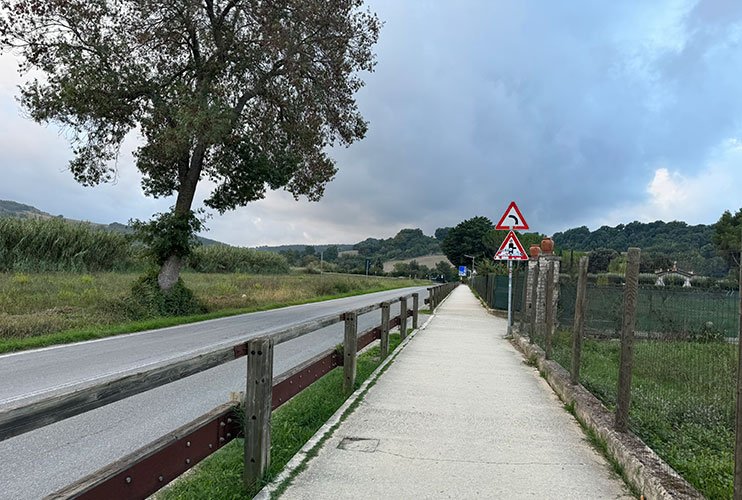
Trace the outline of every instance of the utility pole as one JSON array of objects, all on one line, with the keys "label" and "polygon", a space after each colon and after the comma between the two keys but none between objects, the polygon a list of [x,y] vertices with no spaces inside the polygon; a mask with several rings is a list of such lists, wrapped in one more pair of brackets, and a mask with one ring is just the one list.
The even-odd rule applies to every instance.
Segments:
[{"label": "utility pole", "polygon": [[321,257],[320,269],[320,273],[323,274],[323,249],[320,253]]}]

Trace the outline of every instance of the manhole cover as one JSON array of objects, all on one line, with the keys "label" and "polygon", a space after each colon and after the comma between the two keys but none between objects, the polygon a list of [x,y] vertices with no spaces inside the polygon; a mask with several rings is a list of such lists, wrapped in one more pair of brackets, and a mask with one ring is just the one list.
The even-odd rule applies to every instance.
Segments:
[{"label": "manhole cover", "polygon": [[346,437],[341,440],[338,446],[339,449],[350,451],[373,453],[378,446],[380,440],[376,439],[355,437]]}]

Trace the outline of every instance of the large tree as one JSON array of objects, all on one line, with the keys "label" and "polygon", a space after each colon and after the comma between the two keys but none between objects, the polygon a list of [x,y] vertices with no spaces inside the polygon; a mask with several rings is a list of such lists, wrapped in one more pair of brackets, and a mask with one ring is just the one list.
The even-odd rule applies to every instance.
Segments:
[{"label": "large tree", "polygon": [[124,138],[134,130],[142,137],[135,158],[146,194],[155,197],[176,196],[174,208],[150,227],[169,233],[159,247],[160,287],[167,291],[178,279],[190,232],[200,227],[191,209],[199,180],[207,179],[212,189],[204,204],[222,213],[263,197],[267,189],[287,188],[294,196],[318,200],[337,169],[326,151],[327,145],[347,145],[364,136],[367,126],[356,106],[354,94],[363,84],[357,72],[374,70],[372,47],[377,40],[380,24],[376,15],[361,10],[363,0],[0,0],[0,47],[13,49],[21,59],[20,72],[37,76],[21,87],[20,101],[34,121],[56,123],[69,131],[74,155],[69,167],[77,182],[90,186],[115,179],[115,161]]},{"label": "large tree", "polygon": [[482,238],[493,228],[493,223],[487,218],[482,216],[478,216],[463,221],[449,231],[440,245],[441,249],[451,263],[456,266],[471,264],[471,258],[465,255],[470,255],[476,258],[480,258],[486,254],[487,250]]},{"label": "large tree", "polygon": [[716,248],[718,253],[726,262],[731,267],[735,267],[739,266],[740,252],[740,243],[742,235],[742,208],[733,215],[729,210],[725,211],[714,226],[714,232],[712,236],[712,241]]}]

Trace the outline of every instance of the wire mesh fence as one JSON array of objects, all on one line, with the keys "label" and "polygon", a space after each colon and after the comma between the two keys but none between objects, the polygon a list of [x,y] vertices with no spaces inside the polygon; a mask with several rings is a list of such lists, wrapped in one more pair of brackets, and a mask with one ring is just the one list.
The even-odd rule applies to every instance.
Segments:
[{"label": "wire mesh fence", "polygon": [[[509,280],[508,276],[490,274],[485,275],[476,276],[471,279],[471,286],[480,297],[490,308],[500,310],[507,311],[508,307],[508,292]],[[522,306],[522,294],[525,272],[518,270],[514,270],[513,275],[512,305],[514,313],[520,313]]]},{"label": "wire mesh fence", "polygon": [[[738,316],[738,292],[728,292],[650,287],[640,287],[638,291],[636,328],[634,336],[629,416],[629,427],[669,465],[709,499],[733,499],[733,488],[737,352],[737,344],[730,341],[736,336]],[[579,366],[580,382],[611,410],[615,409],[617,398],[624,286],[588,284],[584,334]],[[560,286],[557,322],[552,338],[552,358],[569,372],[572,368],[575,302],[577,291],[576,281],[562,279]],[[543,348],[544,338],[537,330],[534,341]]]}]

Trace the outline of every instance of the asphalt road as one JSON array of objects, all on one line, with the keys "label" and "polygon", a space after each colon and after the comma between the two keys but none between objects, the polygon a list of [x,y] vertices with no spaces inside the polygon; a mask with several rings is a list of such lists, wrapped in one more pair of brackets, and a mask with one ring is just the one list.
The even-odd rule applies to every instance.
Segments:
[{"label": "asphalt road", "polygon": [[[112,462],[228,401],[230,392],[244,390],[246,371],[245,357],[213,369],[5,441],[0,442],[0,500],[39,499]],[[428,295],[425,287],[402,289],[242,315],[139,333],[0,356],[0,408],[19,404],[166,363],[223,345],[229,345],[329,314],[338,313],[408,293],[420,292],[420,308]],[[342,342],[344,326],[340,323],[276,346],[273,375],[278,375],[330,347]],[[380,323],[380,310],[359,317],[359,332]],[[392,307],[392,316],[399,313],[399,303]]]}]

